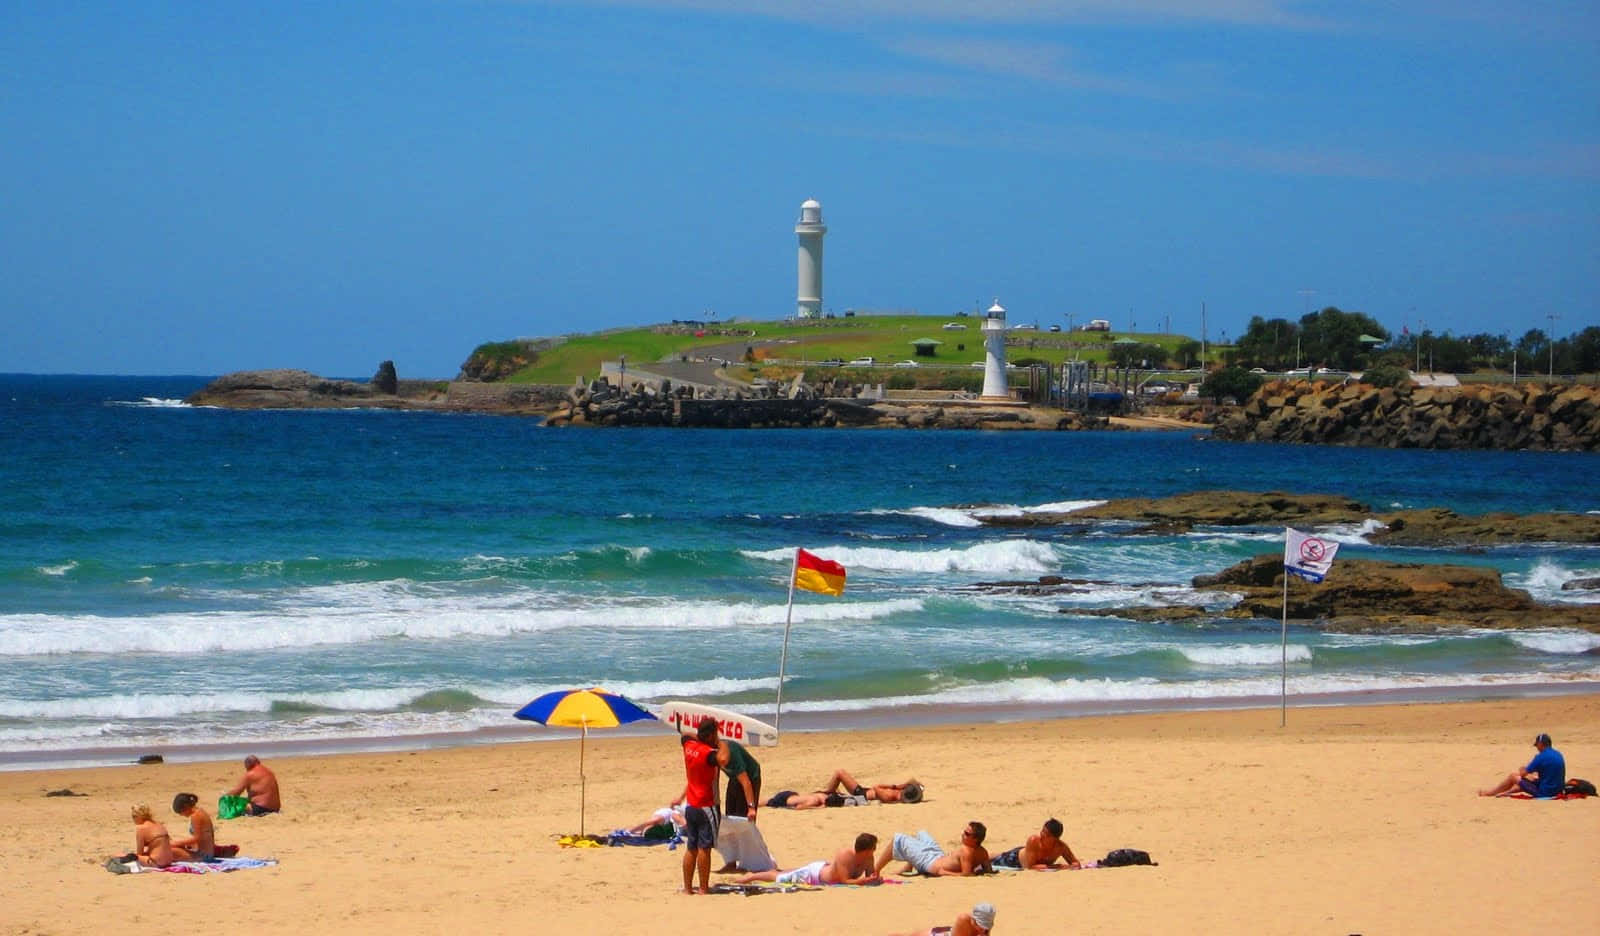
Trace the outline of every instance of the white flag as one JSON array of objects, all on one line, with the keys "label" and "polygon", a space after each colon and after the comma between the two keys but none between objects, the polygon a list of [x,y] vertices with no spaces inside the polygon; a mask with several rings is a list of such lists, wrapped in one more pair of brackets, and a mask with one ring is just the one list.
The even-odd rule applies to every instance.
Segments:
[{"label": "white flag", "polygon": [[1315,583],[1321,583],[1332,564],[1339,546],[1336,542],[1305,534],[1291,528],[1286,528],[1286,543],[1284,561],[1286,571]]}]

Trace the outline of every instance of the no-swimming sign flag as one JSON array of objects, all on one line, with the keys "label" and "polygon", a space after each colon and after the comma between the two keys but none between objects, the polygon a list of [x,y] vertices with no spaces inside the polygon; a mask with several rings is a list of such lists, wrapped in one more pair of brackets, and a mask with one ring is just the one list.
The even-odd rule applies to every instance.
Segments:
[{"label": "no-swimming sign flag", "polygon": [[842,594],[846,581],[846,569],[840,564],[817,556],[803,549],[798,549],[794,572],[794,586],[801,589],[838,596]]},{"label": "no-swimming sign flag", "polygon": [[1284,561],[1286,571],[1314,583],[1321,583],[1330,568],[1339,547],[1339,543],[1302,533],[1292,528],[1286,528],[1286,543]]}]

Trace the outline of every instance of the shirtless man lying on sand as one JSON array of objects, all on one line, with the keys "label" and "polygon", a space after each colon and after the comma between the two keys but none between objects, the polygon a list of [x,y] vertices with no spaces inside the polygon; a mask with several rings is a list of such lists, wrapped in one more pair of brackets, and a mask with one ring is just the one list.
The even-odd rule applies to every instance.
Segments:
[{"label": "shirtless man lying on sand", "polygon": [[773,870],[748,874],[737,879],[737,883],[772,882],[812,885],[835,884],[872,884],[882,880],[873,866],[877,837],[869,833],[861,833],[856,837],[853,848],[842,849],[830,860],[819,860],[790,871]]},{"label": "shirtless man lying on sand", "polygon": [[993,872],[988,853],[982,844],[986,834],[986,828],[982,822],[972,821],[962,831],[960,845],[954,854],[948,854],[924,830],[914,835],[896,834],[890,845],[886,846],[877,859],[874,870],[881,874],[883,868],[893,860],[900,860],[907,863],[909,869],[930,876],[970,876]]},{"label": "shirtless man lying on sand", "polygon": [[787,790],[777,793],[768,800],[767,805],[771,808],[805,809],[859,805],[872,801],[887,803],[905,802],[916,803],[922,800],[924,790],[921,784],[913,778],[901,784],[883,784],[864,786],[845,770],[838,768],[820,790],[808,794]]},{"label": "shirtless man lying on sand", "polygon": [[1081,863],[1062,839],[1063,826],[1057,819],[1049,818],[1039,832],[1030,836],[1025,844],[1009,850],[993,857],[992,862],[995,867],[1020,870],[1055,868],[1057,859],[1064,861],[1067,868],[1076,869],[1081,867]]}]

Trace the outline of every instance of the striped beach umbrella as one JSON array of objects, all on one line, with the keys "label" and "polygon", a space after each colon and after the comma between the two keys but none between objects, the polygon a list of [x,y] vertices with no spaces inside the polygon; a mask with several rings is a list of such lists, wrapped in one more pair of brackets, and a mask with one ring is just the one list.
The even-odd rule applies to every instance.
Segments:
[{"label": "striped beach umbrella", "polygon": [[580,729],[580,838],[583,834],[586,805],[586,780],[584,765],[587,731],[591,728],[611,728],[637,721],[657,719],[654,715],[622,696],[596,688],[559,690],[543,694],[525,705],[514,714],[516,718],[540,723],[552,727],[575,727]]}]

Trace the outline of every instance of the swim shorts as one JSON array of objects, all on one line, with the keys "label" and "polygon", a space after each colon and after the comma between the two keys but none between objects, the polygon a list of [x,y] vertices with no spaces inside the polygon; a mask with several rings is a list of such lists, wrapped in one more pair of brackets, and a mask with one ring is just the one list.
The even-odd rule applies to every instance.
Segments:
[{"label": "swim shorts", "polygon": [[790,871],[781,873],[775,879],[776,883],[789,884],[819,885],[823,884],[821,876],[823,868],[828,864],[825,860],[820,860]]},{"label": "swim shorts", "polygon": [[703,807],[687,806],[684,811],[686,823],[684,837],[688,848],[692,850],[708,850],[714,847],[717,836],[717,828],[720,818],[720,811],[715,807]]},{"label": "swim shorts", "polygon": [[247,815],[255,817],[279,813],[280,809],[271,809],[252,803],[247,808]]},{"label": "swim shorts", "polygon": [[777,793],[770,798],[766,804],[768,808],[787,808],[787,798],[793,795],[796,795],[796,791],[789,790],[785,790]]},{"label": "swim shorts", "polygon": [[914,836],[903,834],[896,834],[893,840],[892,855],[896,859],[908,862],[920,873],[928,874],[930,868],[946,854],[939,844],[923,829]]},{"label": "swim shorts", "polygon": [[993,867],[1016,870],[1022,870],[1020,862],[1020,854],[1022,847],[1018,846],[993,857],[991,863]]}]

